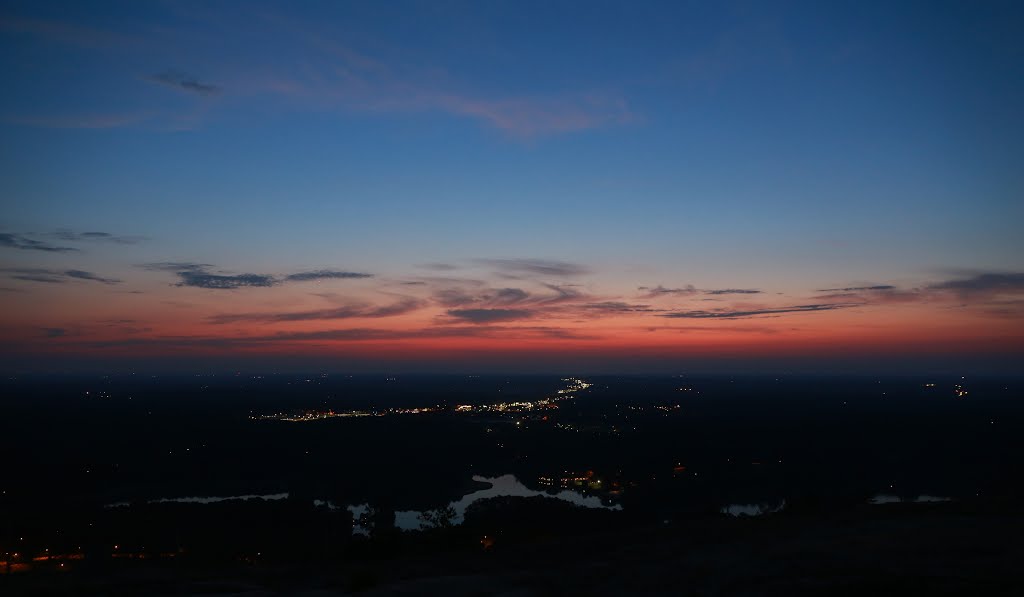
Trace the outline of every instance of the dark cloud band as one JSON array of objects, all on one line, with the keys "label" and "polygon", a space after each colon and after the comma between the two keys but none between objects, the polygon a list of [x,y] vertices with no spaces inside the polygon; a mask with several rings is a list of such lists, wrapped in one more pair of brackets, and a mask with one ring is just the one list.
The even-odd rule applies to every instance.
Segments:
[{"label": "dark cloud band", "polygon": [[700,310],[678,311],[662,314],[661,317],[672,318],[705,319],[731,319],[792,313],[802,313],[834,310],[852,307],[858,305],[837,303],[835,304],[817,304],[801,305],[773,308],[742,310]]},{"label": "dark cloud band", "polygon": [[488,323],[528,319],[534,315],[533,311],[526,309],[454,309],[446,311],[448,315],[460,320],[472,323]]},{"label": "dark cloud band", "polygon": [[140,265],[139,267],[151,271],[169,272],[175,274],[180,280],[174,286],[222,290],[230,290],[251,287],[271,287],[284,283],[339,279],[357,279],[374,277],[370,273],[329,270],[318,270],[289,274],[282,276],[250,273],[234,274],[214,273],[209,270],[214,266],[209,264],[190,262],[158,262]]}]

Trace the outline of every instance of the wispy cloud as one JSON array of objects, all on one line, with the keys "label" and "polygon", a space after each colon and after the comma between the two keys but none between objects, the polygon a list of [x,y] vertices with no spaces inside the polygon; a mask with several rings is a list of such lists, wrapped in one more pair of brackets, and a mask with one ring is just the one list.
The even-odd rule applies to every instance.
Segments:
[{"label": "wispy cloud", "polygon": [[434,301],[445,307],[468,307],[493,309],[514,307],[521,308],[547,307],[584,300],[589,298],[571,285],[539,284],[546,290],[538,293],[518,288],[493,288],[471,284],[448,286],[437,289],[433,295]]},{"label": "wispy cloud", "polygon": [[[478,293],[473,293],[463,288],[456,287],[454,288],[445,288],[437,290],[434,294],[434,299],[443,306],[450,307],[462,306],[480,302],[482,298]],[[485,300],[486,295],[482,295]]]},{"label": "wispy cloud", "polygon": [[96,242],[128,245],[140,243],[147,238],[140,236],[135,236],[117,235],[112,233],[99,231],[92,231],[78,232],[67,229],[60,229],[47,235],[68,242]]},{"label": "wispy cloud", "polygon": [[854,286],[819,289],[827,294],[815,296],[815,300],[858,302],[864,305],[908,304],[929,302],[940,303],[955,300],[963,307],[979,308],[979,312],[1002,317],[1016,317],[1024,314],[1019,297],[1024,294],[1024,273],[1014,272],[981,272],[932,283],[919,288],[902,289],[896,286],[887,284]]},{"label": "wispy cloud", "polygon": [[267,287],[274,286],[277,282],[273,276],[258,274],[246,273],[233,275],[213,274],[205,271],[183,270],[176,273],[181,281],[175,285],[209,289],[236,289],[246,287]]},{"label": "wispy cloud", "polygon": [[554,296],[543,300],[544,303],[558,303],[576,301],[589,298],[588,295],[581,291],[574,284],[558,284],[544,283],[542,286],[555,292]]},{"label": "wispy cloud", "polygon": [[457,92],[440,82],[417,80],[417,74],[411,77],[378,70],[374,72],[362,71],[351,61],[340,68],[336,65],[321,69],[307,68],[304,77],[292,72],[258,83],[263,91],[285,96],[294,100],[323,103],[353,111],[392,112],[443,112],[455,116],[475,120],[515,138],[527,139],[627,124],[637,120],[624,98],[618,95],[598,92],[542,97],[527,96],[485,97]]},{"label": "wispy cloud", "polygon": [[683,287],[675,288],[670,288],[659,285],[655,287],[642,286],[638,287],[638,291],[644,292],[643,298],[655,298],[668,295],[691,295],[699,292],[695,286],[691,285],[687,285]]},{"label": "wispy cloud", "polygon": [[247,273],[239,274],[216,274],[209,271],[212,266],[208,264],[189,262],[159,262],[140,265],[145,270],[170,272],[175,274],[180,281],[174,285],[180,287],[193,287],[209,289],[226,290],[248,287],[267,287],[275,285],[277,281],[273,276]]},{"label": "wispy cloud", "polygon": [[140,236],[126,236],[97,231],[78,232],[67,229],[59,229],[53,232],[40,234],[28,234],[0,233],[0,247],[49,252],[75,252],[80,250],[79,248],[55,244],[43,239],[53,239],[69,243],[81,243],[102,242],[118,244],[135,244],[146,239]]},{"label": "wispy cloud", "polygon": [[590,268],[583,265],[564,261],[537,259],[477,259],[478,262],[506,273],[558,277],[568,277],[584,275],[591,272]]},{"label": "wispy cloud", "polygon": [[427,302],[413,298],[407,298],[392,304],[378,306],[374,305],[358,304],[325,309],[289,312],[224,314],[213,316],[207,319],[212,323],[221,324],[244,322],[285,322],[319,320],[331,320],[361,318],[380,318],[396,316],[408,313],[424,307]]},{"label": "wispy cloud", "polygon": [[531,292],[521,288],[453,287],[439,289],[433,296],[435,302],[448,308],[447,316],[477,323],[526,319],[589,319],[619,316],[626,313],[651,313],[663,311],[646,304],[638,304],[592,296],[569,284],[537,284],[544,290]]},{"label": "wispy cloud", "polygon": [[0,247],[37,251],[50,252],[74,252],[79,250],[77,248],[64,246],[60,246],[29,238],[23,235],[8,233],[0,233]]},{"label": "wispy cloud", "polygon": [[360,328],[306,332],[287,332],[280,334],[255,338],[257,342],[328,340],[370,341],[374,340],[398,340],[444,338],[496,338],[515,339],[534,338],[538,337],[588,339],[592,337],[569,329],[541,326],[519,326],[511,327],[479,325],[481,326],[439,326],[410,330],[393,330]]},{"label": "wispy cloud", "polygon": [[199,95],[206,96],[217,94],[222,90],[219,87],[208,83],[201,82],[195,77],[176,70],[167,70],[146,78],[148,81],[177,90]]},{"label": "wispy cloud", "polygon": [[574,132],[611,125],[626,124],[635,119],[624,99],[600,94],[589,94],[569,97],[535,98],[524,97],[495,99],[475,98],[445,93],[421,96],[425,107],[436,107],[454,114],[478,119],[510,135],[526,138],[549,134]]},{"label": "wispy cloud", "polygon": [[620,93],[596,89],[544,95],[505,94],[497,95],[474,92],[436,68],[424,68],[412,63],[387,62],[337,42],[320,24],[304,23],[279,15],[266,17],[278,31],[291,33],[297,49],[305,58],[304,69],[254,77],[253,84],[261,91],[277,94],[295,101],[311,102],[348,110],[380,112],[440,112],[477,121],[513,137],[530,138],[626,124],[638,119]]},{"label": "wispy cloud", "polygon": [[[251,63],[244,57],[230,64],[235,74],[230,89],[238,99],[273,96],[303,107],[316,106],[333,111],[386,113],[440,113],[481,123],[510,137],[528,139],[628,124],[639,120],[623,93],[603,87],[544,94],[514,92],[498,93],[476,89],[469,82],[445,73],[444,65],[421,65],[414,61],[384,60],[337,42],[324,23],[304,22],[281,15],[263,14],[261,18],[275,33],[275,51],[283,59]],[[51,20],[4,18],[0,20],[0,29],[56,42],[97,49],[144,47],[153,42],[143,34],[132,36]],[[59,128],[108,128],[131,125],[147,118],[141,114],[21,118],[21,124]],[[221,86],[175,68],[143,77],[146,81],[195,96],[209,97],[226,92]],[[210,23],[217,32],[246,26],[234,16],[212,16]],[[186,41],[167,29],[156,32],[162,44],[193,43],[196,32]],[[215,47],[225,40],[211,36],[204,41]],[[256,29],[242,32],[244,36],[264,33],[258,24]],[[228,50],[223,56],[238,55]],[[157,119],[166,122],[167,114]]]},{"label": "wispy cloud", "polygon": [[109,285],[120,284],[121,280],[101,276],[92,272],[74,269],[62,270],[56,270],[40,268],[5,268],[0,271],[8,273],[10,278],[25,281],[48,283],[63,283],[73,279],[98,282]]},{"label": "wispy cloud", "polygon": [[968,277],[943,281],[932,285],[928,288],[936,290],[948,290],[957,292],[965,296],[980,295],[990,295],[1000,293],[1013,293],[1024,292],[1024,273],[991,273],[982,273]]},{"label": "wispy cloud", "polygon": [[489,323],[527,319],[534,316],[534,311],[527,309],[507,309],[494,308],[490,309],[455,309],[446,311],[448,315],[459,320],[475,323]]},{"label": "wispy cloud", "polygon": [[617,313],[642,312],[658,312],[663,310],[653,308],[649,305],[643,304],[635,304],[619,301],[605,301],[594,303],[588,303],[581,305],[581,309]]},{"label": "wispy cloud", "polygon": [[458,266],[451,264],[447,263],[435,262],[425,263],[417,265],[417,267],[430,270],[437,271],[451,271],[459,269]]},{"label": "wispy cloud", "polygon": [[1024,299],[1011,299],[1007,300],[995,300],[989,301],[985,304],[984,311],[988,315],[1001,318],[1013,319],[1024,318]]},{"label": "wispy cloud", "polygon": [[823,304],[814,304],[755,309],[739,309],[699,310],[675,311],[662,314],[659,316],[669,318],[704,319],[732,319],[792,313],[802,313],[835,310],[858,306],[857,304],[827,303]]},{"label": "wispy cloud", "polygon": [[175,272],[185,270],[204,270],[215,266],[210,264],[194,262],[183,262],[166,261],[162,262],[155,262],[138,265],[141,268],[150,271]]},{"label": "wispy cloud", "polygon": [[660,285],[655,287],[641,286],[637,290],[643,292],[643,298],[656,298],[666,296],[685,296],[698,294],[713,295],[741,295],[762,294],[763,291],[756,289],[730,288],[720,289],[700,289],[689,283],[688,285],[680,287],[667,287]]},{"label": "wispy cloud", "polygon": [[25,281],[47,283],[63,283],[68,280],[59,272],[54,272],[50,270],[38,268],[7,268],[1,271],[3,271],[11,275],[7,276],[12,279]]},{"label": "wispy cloud", "polygon": [[284,281],[295,282],[312,281],[328,279],[353,279],[370,278],[374,276],[368,273],[358,272],[327,270],[317,270],[313,271],[303,272],[288,275],[284,277]]},{"label": "wispy cloud", "polygon": [[488,338],[508,340],[536,339],[541,338],[589,340],[597,336],[565,328],[538,326],[457,325],[453,326],[438,326],[416,329],[349,328],[325,330],[280,332],[276,334],[235,337],[213,336],[175,336],[137,337],[108,340],[83,342],[82,346],[93,348],[141,348],[150,347],[191,349],[204,348],[224,350],[243,349],[277,343],[283,344],[296,343],[398,341],[445,338]]},{"label": "wispy cloud", "polygon": [[471,294],[461,289],[449,289],[440,291],[436,296],[440,303],[448,306],[472,304],[477,304],[491,306],[507,306],[525,303],[531,300],[531,293],[519,288],[500,288],[498,289],[487,289]]},{"label": "wispy cloud", "polygon": [[951,295],[964,306],[978,308],[983,313],[993,317],[1015,319],[1024,318],[1024,273],[1016,272],[984,272],[930,284],[926,290],[929,295],[947,296]]},{"label": "wispy cloud", "polygon": [[71,270],[65,270],[63,274],[72,278],[99,282],[105,284],[117,284],[121,282],[121,280],[103,277],[91,272],[73,269]]},{"label": "wispy cloud", "polygon": [[867,305],[910,303],[925,301],[935,298],[937,293],[930,291],[924,291],[917,289],[902,290],[892,285],[877,285],[873,286],[850,287],[831,289],[822,289],[817,291],[827,293],[814,296],[814,300],[849,302],[858,302]]},{"label": "wispy cloud", "polygon": [[737,289],[731,288],[729,289],[721,289],[703,290],[702,293],[709,295],[734,295],[738,294],[742,295],[755,294],[761,294],[762,290],[752,289]]},{"label": "wispy cloud", "polygon": [[139,265],[141,268],[152,271],[160,271],[174,273],[180,281],[174,286],[222,290],[231,290],[250,287],[270,287],[285,283],[335,279],[356,279],[372,277],[372,274],[355,272],[330,270],[318,270],[282,275],[247,273],[237,274],[211,272],[212,265],[192,262],[158,262]]},{"label": "wispy cloud", "polygon": [[870,291],[880,291],[895,290],[897,287],[890,285],[874,285],[870,286],[856,286],[840,288],[817,289],[816,292],[847,292]]}]

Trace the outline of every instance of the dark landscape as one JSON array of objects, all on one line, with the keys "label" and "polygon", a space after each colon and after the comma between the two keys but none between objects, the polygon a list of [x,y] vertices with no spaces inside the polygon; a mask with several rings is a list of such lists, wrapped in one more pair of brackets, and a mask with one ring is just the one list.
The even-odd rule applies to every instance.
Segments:
[{"label": "dark landscape", "polygon": [[[687,594],[936,593],[984,592],[1009,595],[1019,586],[1021,500],[1024,496],[1024,415],[1021,379],[689,376],[463,376],[230,375],[7,378],[3,384],[5,474],[3,478],[3,582],[9,590],[55,594],[258,594],[262,592],[367,591],[371,594],[445,594],[659,591]],[[460,517],[445,507],[509,474],[536,495],[498,495],[470,502]],[[369,505],[357,518],[347,506]],[[429,512],[415,520],[395,512]]]}]

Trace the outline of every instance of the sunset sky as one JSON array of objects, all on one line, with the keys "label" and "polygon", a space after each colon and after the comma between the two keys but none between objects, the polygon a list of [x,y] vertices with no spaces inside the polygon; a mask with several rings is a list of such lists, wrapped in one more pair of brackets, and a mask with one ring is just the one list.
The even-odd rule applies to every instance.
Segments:
[{"label": "sunset sky", "polygon": [[5,2],[0,10],[0,198],[0,369],[7,372],[254,369],[362,371],[965,371],[1022,372],[1024,338],[1024,4],[1014,2],[513,2]]}]

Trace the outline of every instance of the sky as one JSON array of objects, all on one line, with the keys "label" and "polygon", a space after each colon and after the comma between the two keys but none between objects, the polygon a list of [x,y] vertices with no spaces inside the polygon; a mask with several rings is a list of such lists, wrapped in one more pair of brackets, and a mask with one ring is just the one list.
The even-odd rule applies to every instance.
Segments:
[{"label": "sky", "polygon": [[1024,7],[1019,2],[491,2],[5,2],[0,10],[0,202],[0,369],[7,371],[283,370],[479,372],[920,371],[1021,373],[1024,349]]}]

